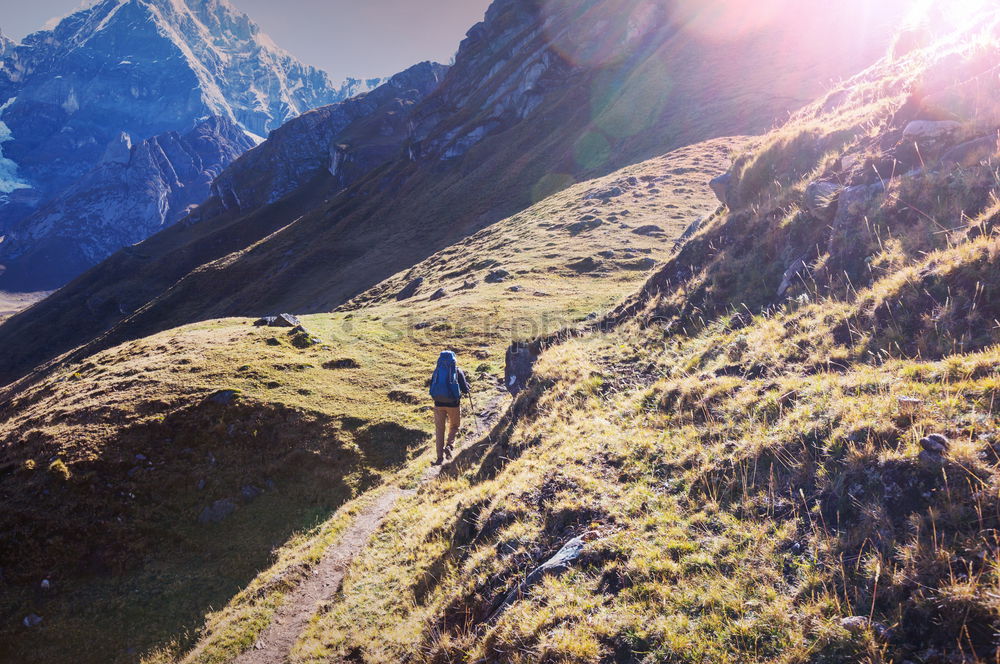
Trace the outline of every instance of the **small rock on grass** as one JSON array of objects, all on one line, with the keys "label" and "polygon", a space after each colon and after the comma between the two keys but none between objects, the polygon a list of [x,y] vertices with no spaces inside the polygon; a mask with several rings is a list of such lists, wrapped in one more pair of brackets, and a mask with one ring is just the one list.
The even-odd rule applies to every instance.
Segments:
[{"label": "small rock on grass", "polygon": [[890,635],[890,630],[884,625],[876,621],[872,621],[866,616],[851,616],[840,619],[840,626],[853,635],[861,634],[865,630],[870,627],[875,634],[880,638],[888,638]]},{"label": "small rock on grass", "polygon": [[25,627],[32,628],[39,626],[43,620],[41,617],[36,614],[30,614],[24,618],[22,622]]},{"label": "small rock on grass", "polygon": [[950,449],[950,441],[943,435],[934,433],[922,438],[919,442],[922,448],[929,453],[940,456],[946,454]]}]

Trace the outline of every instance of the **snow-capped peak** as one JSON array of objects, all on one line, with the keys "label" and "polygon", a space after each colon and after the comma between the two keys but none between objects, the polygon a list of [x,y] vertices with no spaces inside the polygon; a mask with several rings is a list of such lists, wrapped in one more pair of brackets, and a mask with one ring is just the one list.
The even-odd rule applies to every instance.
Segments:
[{"label": "snow-capped peak", "polygon": [[140,52],[110,53],[117,47],[115,36],[144,32],[162,43],[148,43],[147,53],[169,50],[195,77],[207,111],[232,118],[253,134],[264,135],[289,119],[312,108],[342,100],[346,91],[334,87],[324,72],[303,64],[278,46],[245,14],[225,0],[93,0],[57,22],[52,28],[29,35],[19,56],[18,77],[25,78],[40,66],[59,67],[59,61],[74,49],[89,47],[100,56],[114,56],[114,64],[128,63],[141,67],[161,64],[164,58],[150,57],[145,62]]}]

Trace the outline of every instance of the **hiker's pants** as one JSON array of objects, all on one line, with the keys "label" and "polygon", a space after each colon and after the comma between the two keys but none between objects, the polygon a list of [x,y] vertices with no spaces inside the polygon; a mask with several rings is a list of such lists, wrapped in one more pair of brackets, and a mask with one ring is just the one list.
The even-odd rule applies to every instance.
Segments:
[{"label": "hiker's pants", "polygon": [[461,415],[459,406],[451,407],[447,407],[435,406],[434,410],[436,434],[436,444],[437,458],[442,459],[445,447],[445,436],[446,424],[448,428],[447,447],[453,447],[460,425]]}]

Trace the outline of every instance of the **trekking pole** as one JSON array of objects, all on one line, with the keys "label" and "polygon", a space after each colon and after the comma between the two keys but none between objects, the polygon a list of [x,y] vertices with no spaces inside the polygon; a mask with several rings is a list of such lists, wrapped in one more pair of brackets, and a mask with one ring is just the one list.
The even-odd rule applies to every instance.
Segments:
[{"label": "trekking pole", "polygon": [[472,396],[472,391],[470,390],[467,395],[469,399],[473,417],[476,423],[477,435],[482,438],[482,433],[481,426],[477,412],[476,406]]}]

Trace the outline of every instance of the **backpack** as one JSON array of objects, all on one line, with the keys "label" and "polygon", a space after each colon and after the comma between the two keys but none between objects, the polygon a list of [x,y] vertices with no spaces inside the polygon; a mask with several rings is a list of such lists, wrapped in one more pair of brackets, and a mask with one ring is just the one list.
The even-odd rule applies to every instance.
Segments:
[{"label": "backpack", "polygon": [[461,391],[458,380],[457,371],[457,359],[452,351],[444,351],[439,356],[436,367],[431,379],[430,390],[430,396],[436,400],[449,400],[457,402],[461,400]]}]

